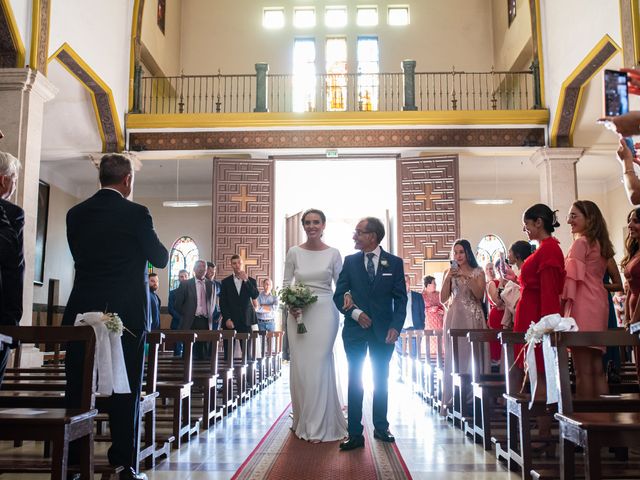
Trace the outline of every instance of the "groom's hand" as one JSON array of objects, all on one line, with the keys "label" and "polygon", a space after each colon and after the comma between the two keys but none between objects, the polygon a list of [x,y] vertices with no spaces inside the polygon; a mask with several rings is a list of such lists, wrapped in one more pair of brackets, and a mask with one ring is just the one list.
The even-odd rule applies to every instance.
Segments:
[{"label": "groom's hand", "polygon": [[399,336],[399,332],[392,328],[388,330],[388,332],[385,341],[386,344],[394,344]]},{"label": "groom's hand", "polygon": [[365,312],[361,312],[359,316],[357,321],[360,326],[365,329],[370,328],[372,324],[371,320]]},{"label": "groom's hand", "polygon": [[229,320],[226,320],[225,324],[228,330],[229,329],[234,329],[234,326],[235,328],[233,321],[231,319],[227,319]]}]

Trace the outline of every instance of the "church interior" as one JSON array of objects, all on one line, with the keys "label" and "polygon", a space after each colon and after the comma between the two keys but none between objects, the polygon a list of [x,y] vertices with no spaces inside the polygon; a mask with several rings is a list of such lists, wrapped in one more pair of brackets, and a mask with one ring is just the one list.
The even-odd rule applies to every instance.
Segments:
[{"label": "church interior", "polygon": [[[413,0],[377,2],[339,0],[0,0],[0,148],[22,162],[13,202],[25,209],[23,325],[58,326],[74,283],[75,269],[66,234],[66,212],[98,191],[98,165],[104,153],[125,153],[135,167],[132,200],[149,208],[158,237],[171,254],[167,268],[148,267],[158,274],[161,328],[169,329],[168,297],[182,268],[191,271],[197,258],[217,263],[217,280],[231,274],[231,256],[240,255],[250,276],[282,285],[286,250],[304,240],[299,215],[308,208],[320,208],[328,215],[324,239],[344,256],[354,253],[352,230],[362,217],[381,217],[388,232],[382,247],[402,258],[414,292],[421,292],[426,274],[441,282],[456,238],[468,239],[480,263],[493,262],[515,242],[524,239],[523,212],[538,202],[557,210],[560,226],[554,234],[565,254],[574,239],[565,219],[575,200],[592,200],[604,215],[618,266],[624,254],[630,204],[623,181],[618,137],[596,121],[604,115],[604,71],[636,68],[640,61],[640,0]],[[254,335],[253,364],[260,365],[246,385],[218,386],[218,415],[200,420],[185,434],[181,431],[138,466],[150,478],[420,478],[475,479],[560,478],[546,471],[562,469],[569,456],[555,439],[554,454],[521,442],[519,454],[511,454],[505,440],[484,444],[473,425],[475,411],[439,416],[432,372],[442,352],[433,347],[414,356],[415,343],[404,341],[399,372],[390,378],[389,419],[397,440],[393,448],[371,441],[372,450],[346,461],[335,445],[288,447],[288,364],[282,361],[281,335]],[[42,458],[42,441],[18,447],[8,436],[0,435],[0,479],[49,478],[49,473],[19,473],[10,460],[21,453]],[[602,450],[602,468],[614,471],[614,478],[640,478],[637,439],[626,452]],[[40,366],[50,354],[45,345],[25,346],[20,366]],[[575,456],[578,477],[601,478],[599,469],[583,474],[594,452],[580,446]],[[95,441],[95,479],[116,475],[101,463],[106,443]],[[497,418],[496,437],[509,433],[505,418]],[[161,385],[163,349],[160,345],[158,379]],[[623,393],[638,394],[638,380]],[[637,96],[630,96],[629,110],[638,108]],[[0,386],[0,414],[12,404],[4,403]],[[505,407],[501,393],[491,407]],[[430,342],[427,332],[417,340],[421,346]],[[158,423],[158,435],[172,426]],[[106,434],[98,425],[95,438]]]}]

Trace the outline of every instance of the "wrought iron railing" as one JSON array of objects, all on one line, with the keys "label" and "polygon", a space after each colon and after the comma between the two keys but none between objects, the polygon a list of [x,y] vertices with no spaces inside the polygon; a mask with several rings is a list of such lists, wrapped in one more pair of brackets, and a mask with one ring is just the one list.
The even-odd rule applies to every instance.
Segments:
[{"label": "wrought iron railing", "polygon": [[324,74],[301,77],[291,74],[271,74],[261,83],[255,74],[163,77],[144,77],[137,80],[136,110],[142,113],[246,113],[256,111],[282,112],[387,111],[418,110],[422,111],[481,110],[522,110],[539,108],[534,75],[531,71],[509,72],[452,72],[387,73],[367,74]]}]

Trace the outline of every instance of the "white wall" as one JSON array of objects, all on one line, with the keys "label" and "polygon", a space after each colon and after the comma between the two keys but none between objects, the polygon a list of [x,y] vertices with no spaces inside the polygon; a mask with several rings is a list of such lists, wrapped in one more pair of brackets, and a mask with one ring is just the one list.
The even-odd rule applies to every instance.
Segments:
[{"label": "white wall", "polygon": [[32,8],[32,2],[27,0],[9,0],[9,4],[13,12],[22,41],[25,48],[25,63],[28,64],[30,56],[31,32]]},{"label": "white wall", "polygon": [[[183,2],[181,58],[185,74],[215,74],[220,67],[223,74],[253,73],[256,62],[269,62],[271,73],[291,73],[293,41],[297,37],[316,37],[317,71],[324,72],[324,42],[327,36],[346,34],[350,50],[348,55],[352,62],[355,57],[355,42],[358,35],[378,34],[382,72],[399,72],[402,59],[416,59],[418,71],[450,71],[453,65],[458,70],[489,70],[493,62],[492,53],[491,12],[486,0],[411,0],[401,3],[410,7],[411,24],[406,27],[391,27],[386,24],[386,6],[394,2],[377,3],[381,21],[377,27],[356,27],[355,22],[355,6],[364,4],[356,0],[313,2],[316,7],[317,27],[306,30],[293,29],[292,24],[293,6],[311,4],[294,0],[191,0]],[[329,30],[324,27],[324,6],[333,4],[347,6],[349,10],[349,25],[345,29]],[[263,7],[285,7],[286,25],[282,30],[267,30],[262,27]],[[356,71],[352,63],[348,71]]]},{"label": "white wall", "polygon": [[69,250],[66,235],[66,215],[69,209],[78,203],[79,199],[52,185],[50,187],[49,211],[45,252],[44,285],[34,287],[34,303],[46,304],[48,299],[48,285],[49,279],[56,279],[60,280],[59,289],[59,305],[66,305],[73,286],[74,271],[73,264],[73,259]]},{"label": "white wall", "polygon": [[[528,0],[516,0],[516,17],[509,27],[508,18],[507,3],[503,0],[492,0],[493,50],[495,70],[504,70],[528,68],[532,60],[532,43],[531,18]],[[528,58],[519,58],[525,54]]]},{"label": "white wall", "polygon": [[66,0],[52,2],[50,30],[49,55],[53,54],[66,41],[112,90],[116,107],[120,120],[120,124],[124,126],[124,115],[128,107],[129,72],[131,27],[133,0],[125,0],[101,1],[97,0]]}]

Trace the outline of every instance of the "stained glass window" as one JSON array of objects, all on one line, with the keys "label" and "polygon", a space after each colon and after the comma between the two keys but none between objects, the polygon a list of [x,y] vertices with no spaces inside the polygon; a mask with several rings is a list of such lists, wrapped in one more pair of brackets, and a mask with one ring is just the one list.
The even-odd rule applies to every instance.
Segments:
[{"label": "stained glass window", "polygon": [[183,236],[176,240],[173,245],[170,254],[169,277],[169,289],[172,290],[179,286],[179,280],[178,278],[180,270],[186,270],[191,274],[195,263],[199,258],[199,251],[197,245],[191,237]]},{"label": "stained glass window", "polygon": [[476,253],[476,258],[479,265],[482,266],[490,262],[494,263],[499,258],[501,253],[506,257],[507,252],[503,242],[497,235],[489,234],[482,238],[478,245]]},{"label": "stained glass window", "polygon": [[347,107],[347,45],[346,38],[342,37],[327,39],[325,52],[326,58],[326,107],[327,111],[346,111]]},{"label": "stained glass window", "polygon": [[378,111],[379,80],[379,57],[378,38],[372,36],[358,37],[357,46],[358,76],[358,110],[363,111]]}]

